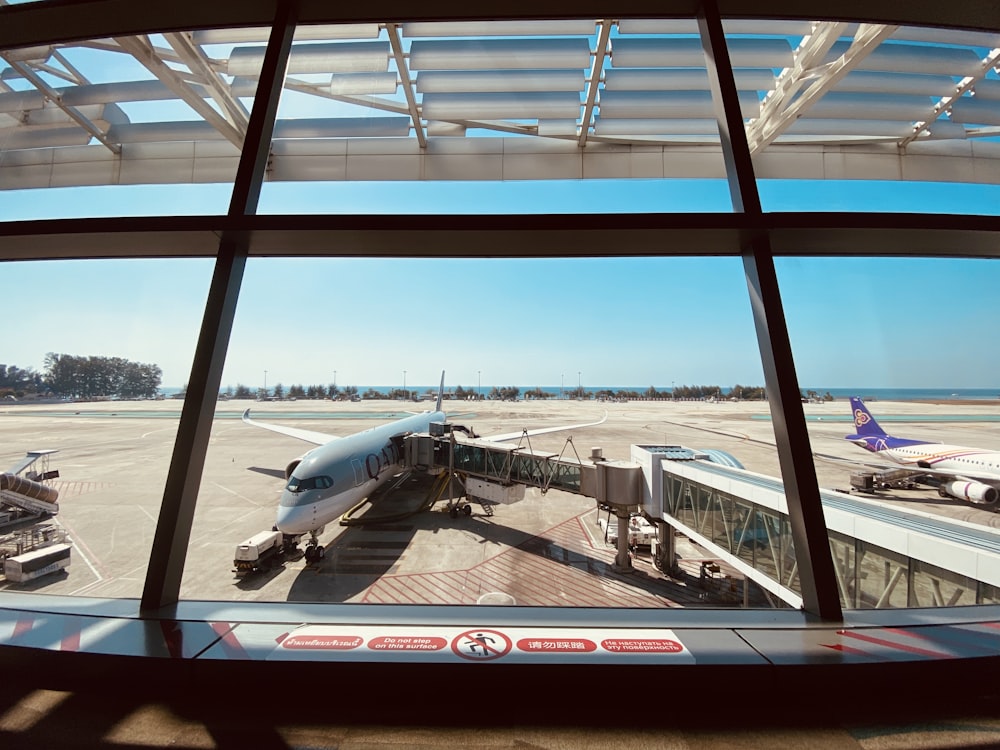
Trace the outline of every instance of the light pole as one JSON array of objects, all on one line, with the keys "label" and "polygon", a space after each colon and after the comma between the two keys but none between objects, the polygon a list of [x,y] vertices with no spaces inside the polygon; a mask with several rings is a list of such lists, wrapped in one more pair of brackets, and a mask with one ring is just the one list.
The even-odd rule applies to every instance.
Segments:
[{"label": "light pole", "polygon": [[477,370],[477,385],[478,399],[482,401],[481,390],[481,370]]},{"label": "light pole", "polygon": [[265,368],[264,373],[264,394],[266,397],[267,393],[267,387],[266,383],[267,379],[267,371]]},{"label": "light pole", "polygon": [[577,397],[582,400],[583,395],[582,390],[582,386],[581,373],[582,372],[578,371],[578,382]]},{"label": "light pole", "polygon": [[564,374],[561,374],[560,398],[560,399],[564,399]]},{"label": "light pole", "polygon": [[403,395],[404,401],[407,397],[406,384],[406,372],[405,368],[402,372],[403,374]]}]

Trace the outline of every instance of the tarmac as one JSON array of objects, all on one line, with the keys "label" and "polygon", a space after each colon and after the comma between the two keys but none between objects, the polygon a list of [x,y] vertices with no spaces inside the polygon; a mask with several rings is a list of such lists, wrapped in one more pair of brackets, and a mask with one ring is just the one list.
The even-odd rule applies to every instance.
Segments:
[{"label": "tarmac", "polygon": [[[194,600],[462,604],[490,601],[527,605],[636,607],[739,606],[743,595],[736,585],[706,593],[698,568],[708,554],[682,538],[677,539],[681,570],[668,577],[656,569],[643,549],[636,552],[634,574],[618,575],[612,569],[615,549],[604,539],[595,500],[554,490],[527,489],[524,500],[510,505],[472,506],[472,514],[450,518],[446,495],[429,510],[416,512],[428,497],[429,482],[412,476],[356,512],[354,525],[328,527],[320,539],[327,558],[312,566],[294,557],[269,570],[238,577],[232,568],[236,545],[272,525],[287,463],[312,447],[306,443],[244,424],[239,416],[249,406],[255,418],[343,436],[426,407],[422,404],[382,401],[352,403],[323,401],[219,402],[203,474],[181,590],[181,598]],[[4,405],[0,410],[0,467],[14,466],[30,449],[57,449],[49,468],[58,470],[59,514],[52,520],[67,532],[74,545],[71,569],[25,584],[1,584],[4,588],[50,594],[127,598],[140,597],[182,402],[160,401]],[[590,402],[551,400],[507,402],[448,402],[445,407],[452,422],[469,426],[482,436],[608,418],[600,425],[530,438],[521,443],[535,450],[587,459],[597,447],[608,460],[629,460],[631,445],[674,445],[727,451],[753,472],[781,476],[766,402]],[[883,425],[903,435],[984,447],[1000,444],[1000,422],[974,421],[1000,412],[998,404],[876,402],[870,405],[876,417],[954,417],[954,421]],[[851,470],[869,456],[843,439],[853,430],[846,401],[804,405],[821,487],[847,489]],[[927,512],[989,526],[1000,526],[1000,514],[922,489],[879,492],[878,498]]]},{"label": "tarmac", "polygon": [[[812,747],[879,749],[1000,747],[996,689],[990,685],[918,686],[915,704],[910,684],[868,703],[847,694],[834,705],[804,699],[762,710],[760,701],[743,706],[754,685],[723,685],[699,701],[688,695],[680,713],[671,697],[685,685],[553,684],[551,704],[528,712],[516,695],[469,695],[460,684],[385,685],[368,694],[332,681],[311,692],[298,684],[272,685],[262,695],[237,685],[227,696],[197,690],[155,699],[120,686],[116,691],[35,689],[10,672],[0,688],[0,747],[48,747],[503,748],[663,748],[691,750]],[[609,567],[615,551],[604,542],[594,500],[555,491],[528,490],[523,501],[451,518],[443,500],[419,514],[429,483],[412,478],[357,512],[364,525],[329,527],[321,538],[328,555],[318,566],[292,559],[268,572],[240,578],[232,570],[235,545],[272,524],[286,464],[310,446],[242,423],[238,416],[250,405],[255,417],[337,434],[361,431],[417,405],[381,401],[346,404],[325,402],[220,402],[202,480],[182,588],[183,598],[209,600],[489,603],[616,607],[739,606],[721,590],[711,600],[695,575],[704,552],[678,537],[683,574],[664,577],[639,550],[633,574],[617,574]],[[3,405],[0,409],[0,468],[12,466],[30,449],[57,448],[48,468],[59,470],[60,513],[52,521],[66,529],[75,546],[70,571],[9,588],[46,594],[139,597],[182,404],[176,401],[73,404]],[[627,461],[631,444],[667,444],[727,451],[753,472],[780,476],[767,403],[639,402],[601,404],[561,401],[452,403],[445,406],[452,420],[485,435],[597,419],[607,410],[609,419],[599,426],[531,438],[531,448],[587,458],[597,446],[608,459]],[[963,421],[997,414],[999,404],[917,404],[884,402],[871,405],[876,416],[955,416],[955,420],[899,425],[901,435],[986,447],[1000,443],[1000,422]],[[854,462],[868,457],[842,438],[851,431],[846,402],[805,405],[821,487],[846,488]],[[995,527],[1000,514],[938,497],[931,489],[878,493],[882,500]]]}]

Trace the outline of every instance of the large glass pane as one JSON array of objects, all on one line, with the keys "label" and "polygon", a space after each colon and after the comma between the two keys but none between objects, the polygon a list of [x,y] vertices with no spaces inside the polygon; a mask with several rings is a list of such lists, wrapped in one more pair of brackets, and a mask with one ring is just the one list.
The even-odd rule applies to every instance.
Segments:
[{"label": "large glass pane", "polygon": [[[726,25],[731,55],[734,60],[755,50],[766,74],[774,74],[768,90],[760,90],[760,111],[747,123],[747,134],[765,211],[793,210],[997,214],[998,192],[995,169],[983,167],[998,155],[997,129],[1000,119],[1000,77],[996,68],[1000,55],[997,35],[981,32],[872,24],[825,22],[742,22]],[[763,58],[762,45],[784,45],[784,57]]]},{"label": "large glass pane", "polygon": [[[181,594],[186,598],[369,603],[472,603],[500,599],[530,606],[742,606],[742,572],[711,550],[715,523],[737,529],[730,501],[705,482],[693,488],[677,519],[691,528],[676,539],[674,578],[653,563],[655,523],[667,524],[661,499],[610,495],[610,502],[645,514],[625,519],[636,576],[622,575],[616,566],[618,518],[599,506],[595,490],[596,460],[636,470],[632,446],[683,446],[705,466],[710,455],[775,476],[777,460],[768,412],[739,258],[468,259],[249,259],[223,378],[222,393],[202,484]],[[407,423],[381,438],[376,431],[435,406],[443,370],[445,428]],[[701,563],[717,568],[717,587],[702,589]],[[407,439],[405,432],[431,433],[442,432],[436,445]]]},{"label": "large glass pane", "polygon": [[[782,258],[778,270],[818,479],[824,492],[828,527],[863,541],[867,556],[902,557],[902,570],[943,569],[961,581],[972,578],[963,595],[945,585],[943,578],[914,577],[908,598],[894,570],[874,571],[865,556],[860,563],[861,575],[893,589],[884,595],[862,582],[861,606],[944,606],[974,603],[976,583],[997,585],[991,576],[1000,554],[996,526],[1000,405],[996,353],[988,343],[1000,314],[994,291],[1000,279],[1000,263],[984,259],[848,258]],[[955,543],[960,551],[947,551]]]},{"label": "large glass pane", "polygon": [[259,60],[245,63],[238,74],[231,69],[233,44],[223,32],[205,30],[77,41],[5,51],[0,57],[0,189],[4,190],[4,217],[20,219],[115,216],[225,214],[256,91]]},{"label": "large glass pane", "polygon": [[[140,597],[182,404],[179,398],[188,377],[213,264],[206,260],[5,262],[0,268],[9,314],[4,331],[4,364],[0,366],[0,470],[4,471],[0,505],[0,553],[5,559],[3,590],[103,597]],[[70,542],[69,568],[34,578],[20,569],[19,555],[66,541]]]},{"label": "large glass pane", "polygon": [[[276,125],[269,180],[262,191],[262,213],[590,213],[597,207],[606,212],[686,212],[731,209],[703,54],[693,19],[677,27],[649,32],[635,21],[563,20],[556,21],[372,24],[298,27]],[[233,59],[251,59],[251,53],[237,46]]]}]

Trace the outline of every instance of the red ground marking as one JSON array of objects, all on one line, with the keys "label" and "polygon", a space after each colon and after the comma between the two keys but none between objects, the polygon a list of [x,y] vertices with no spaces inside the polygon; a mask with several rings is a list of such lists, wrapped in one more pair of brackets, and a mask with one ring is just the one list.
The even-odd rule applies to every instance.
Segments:
[{"label": "red ground marking", "polygon": [[841,644],[821,644],[822,647],[841,652],[854,655],[862,656],[879,661],[887,661],[887,658],[875,655],[854,647]]},{"label": "red ground marking", "polygon": [[218,622],[212,622],[211,626],[213,630],[220,638],[224,651],[229,659],[249,660],[249,656],[236,637],[234,631],[235,626],[228,623]]},{"label": "red ground marking", "polygon": [[953,658],[951,654],[919,648],[898,643],[887,639],[879,638],[855,631],[841,631],[842,636],[864,641],[870,643],[887,647],[908,653],[936,658]]},{"label": "red ground marking", "polygon": [[81,637],[81,626],[79,618],[67,617],[63,621],[64,635],[59,648],[63,651],[75,652],[79,650]]},{"label": "red ground marking", "polygon": [[[519,605],[564,606],[571,600],[575,605],[600,606],[674,607],[680,605],[664,593],[656,590],[637,592],[629,582],[630,576],[643,574],[617,574],[610,570],[615,558],[614,551],[595,548],[582,520],[590,510],[553,526],[532,539],[546,539],[565,550],[568,556],[578,554],[590,558],[595,566],[606,565],[609,574],[602,578],[568,562],[544,557],[517,547],[509,548],[469,568],[431,573],[385,575],[371,585],[361,600],[368,602],[442,603],[451,604],[475,601],[482,592],[505,591],[513,596]],[[665,585],[660,579],[644,576],[643,582],[652,588]],[[464,589],[455,582],[456,577],[464,584]]]},{"label": "red ground marking", "polygon": [[183,634],[179,622],[172,620],[161,620],[160,625],[161,631],[170,657],[175,658],[183,658]]},{"label": "red ground marking", "polygon": [[29,632],[33,628],[34,618],[19,618],[15,625],[14,632],[13,630],[12,638],[18,638]]}]

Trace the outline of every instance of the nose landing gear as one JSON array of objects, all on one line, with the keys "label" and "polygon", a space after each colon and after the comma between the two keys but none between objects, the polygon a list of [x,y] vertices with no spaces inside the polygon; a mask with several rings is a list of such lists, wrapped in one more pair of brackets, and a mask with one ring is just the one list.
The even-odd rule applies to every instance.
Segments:
[{"label": "nose landing gear", "polygon": [[309,531],[310,539],[306,547],[304,553],[304,557],[307,564],[313,564],[325,558],[325,547],[319,543],[318,534],[321,530]]}]

